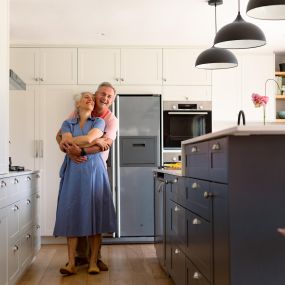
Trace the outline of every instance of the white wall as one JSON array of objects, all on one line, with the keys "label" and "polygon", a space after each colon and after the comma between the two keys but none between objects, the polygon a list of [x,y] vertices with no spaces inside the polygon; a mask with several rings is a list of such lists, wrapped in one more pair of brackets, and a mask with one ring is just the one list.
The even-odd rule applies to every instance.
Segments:
[{"label": "white wall", "polygon": [[9,79],[8,75],[9,63],[9,0],[1,0],[0,3],[0,174],[8,172],[8,163],[9,141],[9,120],[8,122],[9,114]]}]

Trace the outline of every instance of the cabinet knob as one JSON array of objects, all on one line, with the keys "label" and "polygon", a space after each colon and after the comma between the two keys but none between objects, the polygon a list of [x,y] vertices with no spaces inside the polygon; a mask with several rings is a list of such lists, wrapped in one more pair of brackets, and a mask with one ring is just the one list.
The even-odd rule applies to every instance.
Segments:
[{"label": "cabinet knob", "polygon": [[166,82],[168,80],[165,78],[163,78],[163,81]]},{"label": "cabinet knob", "polygon": [[192,189],[197,189],[199,185],[198,184],[197,182],[193,182],[192,185]]},{"label": "cabinet knob", "polygon": [[1,181],[1,188],[8,186],[6,185],[8,184],[4,181]]},{"label": "cabinet knob", "polygon": [[192,221],[193,226],[194,225],[198,225],[202,223],[201,220],[197,219],[199,218],[194,218]]},{"label": "cabinet knob", "polygon": [[194,272],[193,277],[193,279],[200,279],[201,278],[201,274],[198,272]]},{"label": "cabinet knob", "polygon": [[176,248],[174,252],[175,254],[179,254],[180,252],[180,250]]},{"label": "cabinet knob", "polygon": [[14,245],[13,250],[15,252],[19,250],[19,247],[16,245]]},{"label": "cabinet knob", "polygon": [[177,206],[175,206],[174,211],[177,212],[181,209]]},{"label": "cabinet knob", "polygon": [[220,150],[221,148],[219,143],[216,143],[212,145],[212,150]]},{"label": "cabinet knob", "polygon": [[191,152],[194,153],[198,151],[198,150],[197,146],[193,146],[191,149]]},{"label": "cabinet knob", "polygon": [[178,182],[178,179],[176,178],[170,182],[173,184],[174,184]]},{"label": "cabinet knob", "polygon": [[11,208],[13,211],[16,211],[20,208],[16,205],[15,205]]},{"label": "cabinet knob", "polygon": [[31,234],[27,234],[26,237],[27,240],[31,238]]},{"label": "cabinet knob", "polygon": [[36,225],[35,228],[38,229],[40,228],[40,225]]},{"label": "cabinet knob", "polygon": [[119,82],[117,81],[121,80],[119,78],[115,78],[115,81]]},{"label": "cabinet knob", "polygon": [[29,176],[27,176],[26,179],[26,181],[31,181],[31,177]]},{"label": "cabinet knob", "polygon": [[27,205],[31,204],[31,200],[29,199],[27,199],[26,202]]},{"label": "cabinet knob", "polygon": [[37,173],[36,178],[40,178],[40,175],[38,174]]},{"label": "cabinet knob", "polygon": [[35,197],[38,199],[40,198],[40,195],[38,194],[37,193]]},{"label": "cabinet knob", "polygon": [[124,82],[124,78],[121,78],[121,81]]},{"label": "cabinet knob", "polygon": [[18,182],[20,181],[16,178],[15,178],[13,183],[16,184],[20,183]]},{"label": "cabinet knob", "polygon": [[207,199],[213,196],[213,194],[211,192],[205,191],[203,195],[205,199],[206,198]]},{"label": "cabinet knob", "polygon": [[39,80],[39,78],[35,77],[34,79],[37,83]]},{"label": "cabinet knob", "polygon": [[40,81],[43,82],[45,80],[42,78],[40,78]]}]

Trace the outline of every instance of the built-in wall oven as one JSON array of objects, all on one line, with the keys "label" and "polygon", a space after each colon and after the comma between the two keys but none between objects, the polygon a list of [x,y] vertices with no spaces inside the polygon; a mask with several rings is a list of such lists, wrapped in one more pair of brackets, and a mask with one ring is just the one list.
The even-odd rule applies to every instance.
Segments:
[{"label": "built-in wall oven", "polygon": [[205,101],[189,102],[164,101],[163,108],[163,145],[164,149],[181,149],[181,141],[189,139],[208,133],[212,132],[212,122],[211,101]]}]

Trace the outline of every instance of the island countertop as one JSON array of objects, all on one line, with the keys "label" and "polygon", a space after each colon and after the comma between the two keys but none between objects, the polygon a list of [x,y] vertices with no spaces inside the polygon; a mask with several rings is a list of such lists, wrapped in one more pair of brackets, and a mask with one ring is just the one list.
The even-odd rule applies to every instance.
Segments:
[{"label": "island countertop", "polygon": [[284,134],[285,136],[285,125],[269,124],[271,125],[256,125],[240,126],[236,126],[231,128],[223,129],[223,130],[207,134],[193,138],[188,140],[182,141],[182,147],[187,144],[192,143],[208,140],[221,137],[230,135],[239,136],[260,135],[279,135]]}]

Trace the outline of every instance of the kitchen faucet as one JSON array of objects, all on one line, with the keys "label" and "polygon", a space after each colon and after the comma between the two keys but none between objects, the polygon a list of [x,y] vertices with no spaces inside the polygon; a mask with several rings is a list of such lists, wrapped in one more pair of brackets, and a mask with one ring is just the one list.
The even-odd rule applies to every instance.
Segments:
[{"label": "kitchen faucet", "polygon": [[242,115],[243,125],[247,124],[246,123],[245,118],[245,114],[243,110],[240,110],[238,114],[238,120],[237,124],[240,125],[240,119]]}]

